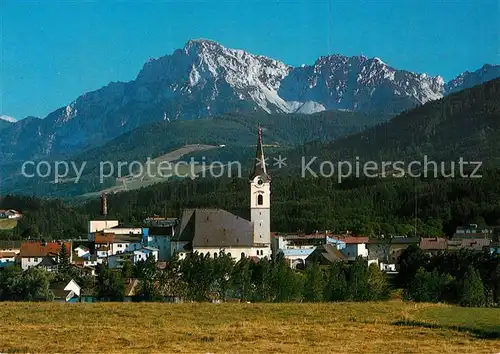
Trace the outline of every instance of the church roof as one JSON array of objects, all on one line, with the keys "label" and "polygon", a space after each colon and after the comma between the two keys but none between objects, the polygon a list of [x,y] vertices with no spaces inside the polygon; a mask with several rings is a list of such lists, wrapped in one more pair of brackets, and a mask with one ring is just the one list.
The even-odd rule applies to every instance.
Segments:
[{"label": "church roof", "polygon": [[251,247],[253,244],[253,224],[249,221],[221,209],[184,209],[179,228],[174,241],[184,241],[191,242],[193,248],[200,247],[214,247],[218,248],[229,247]]},{"label": "church roof", "polygon": [[259,125],[258,132],[258,139],[257,144],[256,155],[249,178],[251,181],[257,176],[261,176],[265,180],[270,180],[270,176],[267,173],[265,158],[263,150],[262,135],[262,129]]}]

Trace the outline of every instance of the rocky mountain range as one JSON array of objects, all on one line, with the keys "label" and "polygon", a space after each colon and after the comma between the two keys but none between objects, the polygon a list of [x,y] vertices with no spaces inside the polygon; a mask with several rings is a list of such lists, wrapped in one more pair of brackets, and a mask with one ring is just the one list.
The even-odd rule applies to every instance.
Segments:
[{"label": "rocky mountain range", "polygon": [[22,120],[0,131],[0,161],[8,161],[74,154],[98,146],[124,133],[146,124],[161,120],[194,119],[231,112],[303,113],[308,114],[326,110],[375,111],[395,114],[418,105],[440,98],[447,94],[499,76],[500,66],[487,65],[473,73],[466,72],[448,83],[438,76],[434,77],[393,68],[379,59],[360,56],[349,57],[338,55],[321,56],[314,64],[294,67],[267,57],[225,47],[216,42],[208,40],[189,40],[185,46],[169,55],[148,61],[140,71],[135,80],[128,82],[113,82],[95,91],[85,93],[66,106],[56,110],[43,119],[31,117]]}]

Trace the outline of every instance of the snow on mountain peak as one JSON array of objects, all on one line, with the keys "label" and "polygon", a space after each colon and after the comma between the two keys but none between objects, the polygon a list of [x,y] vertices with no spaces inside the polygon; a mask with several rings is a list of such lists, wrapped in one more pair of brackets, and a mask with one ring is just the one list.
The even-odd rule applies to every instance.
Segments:
[{"label": "snow on mountain peak", "polygon": [[12,123],[16,123],[17,121],[16,119],[10,116],[6,115],[0,115],[0,120],[6,121]]}]

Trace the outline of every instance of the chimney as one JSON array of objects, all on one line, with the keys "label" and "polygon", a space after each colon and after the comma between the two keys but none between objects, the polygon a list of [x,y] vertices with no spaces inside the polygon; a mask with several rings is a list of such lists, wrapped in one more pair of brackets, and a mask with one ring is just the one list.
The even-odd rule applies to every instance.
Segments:
[{"label": "chimney", "polygon": [[106,193],[102,193],[101,196],[101,215],[105,217],[106,215],[107,217],[107,195]]}]

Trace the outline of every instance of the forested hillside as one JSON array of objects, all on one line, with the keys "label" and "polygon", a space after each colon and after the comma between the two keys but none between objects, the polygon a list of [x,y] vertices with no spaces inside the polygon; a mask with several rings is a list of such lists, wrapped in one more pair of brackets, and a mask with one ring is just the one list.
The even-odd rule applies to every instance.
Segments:
[{"label": "forested hillside", "polygon": [[[106,179],[103,184],[99,183],[99,165],[101,161],[108,161],[116,165],[118,161],[132,162],[137,161],[144,163],[148,157],[154,158],[165,154],[188,144],[226,145],[226,149],[218,149],[209,153],[209,160],[232,161],[248,158],[248,150],[253,150],[256,142],[257,125],[261,124],[264,131],[264,140],[266,144],[275,145],[292,148],[311,141],[332,141],[342,136],[359,132],[369,127],[391,118],[381,113],[372,113],[329,111],[310,115],[300,114],[266,114],[242,115],[230,114],[212,118],[185,121],[179,120],[158,122],[138,128],[115,139],[105,145],[88,151],[77,156],[64,157],[64,161],[72,161],[78,166],[86,163],[81,180],[76,185],[71,179],[76,176],[71,170],[64,183],[54,184],[52,175],[43,179],[35,178],[26,178],[21,175],[21,163],[4,166],[2,177],[4,179],[3,190],[15,194],[31,194],[64,197],[79,195],[104,189],[115,183],[114,177]],[[249,163],[252,161],[242,161],[242,163]]]},{"label": "forested hillside", "polygon": [[[481,225],[500,225],[500,170],[486,170],[481,179],[424,179],[402,178],[368,179],[349,178],[339,184],[336,178],[273,177],[272,194],[271,223],[273,231],[288,232],[302,231],[309,232],[328,229],[337,232],[348,230],[369,236],[413,234],[425,236],[447,234],[451,235],[457,226],[468,223],[477,223]],[[125,223],[139,224],[147,216],[155,214],[167,216],[179,216],[182,208],[195,207],[223,208],[245,217],[249,214],[249,188],[247,179],[219,179],[178,180],[141,189],[109,196],[109,217],[116,218]],[[15,208],[23,212],[25,216],[14,231],[4,231],[2,238],[38,237],[53,238],[85,237],[87,220],[92,217],[98,217],[100,208],[98,199],[79,204],[67,204],[57,200],[41,200],[31,197],[4,197],[0,204],[0,208]]]},{"label": "forested hillside", "polygon": [[386,123],[382,123],[363,132],[328,143],[318,142],[304,145],[295,152],[297,166],[301,156],[318,157],[318,161],[326,160],[353,160],[358,157],[362,160],[388,161],[420,159],[425,155],[437,161],[457,161],[461,157],[468,161],[483,161],[491,165],[497,165],[500,160],[500,101],[500,79],[496,79],[470,89],[456,93],[439,100],[431,102],[412,110],[402,113]]}]

